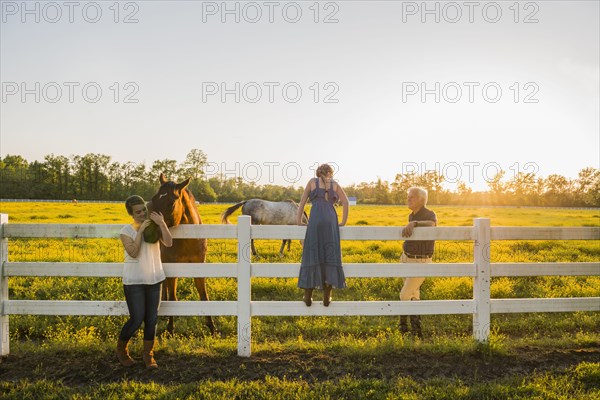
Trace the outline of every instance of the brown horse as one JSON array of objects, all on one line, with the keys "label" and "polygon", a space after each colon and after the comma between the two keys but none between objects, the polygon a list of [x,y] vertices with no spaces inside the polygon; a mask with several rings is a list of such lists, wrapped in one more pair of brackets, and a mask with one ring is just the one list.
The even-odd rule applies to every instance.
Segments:
[{"label": "brown horse", "polygon": [[[203,224],[196,208],[194,195],[187,189],[191,178],[178,183],[166,180],[165,176],[161,173],[159,180],[161,185],[158,191],[148,204],[148,210],[161,212],[168,227],[174,227],[181,224]],[[172,247],[164,247],[161,243],[161,258],[163,263],[200,263],[205,262],[207,250],[207,239],[174,239]],[[177,278],[167,278],[163,288],[163,300],[176,301]],[[202,301],[209,301],[206,284],[206,278],[194,278],[195,285]],[[211,316],[206,316],[206,323],[212,335],[217,332]],[[174,320],[171,315],[168,322],[167,331],[172,334],[174,330]]]}]

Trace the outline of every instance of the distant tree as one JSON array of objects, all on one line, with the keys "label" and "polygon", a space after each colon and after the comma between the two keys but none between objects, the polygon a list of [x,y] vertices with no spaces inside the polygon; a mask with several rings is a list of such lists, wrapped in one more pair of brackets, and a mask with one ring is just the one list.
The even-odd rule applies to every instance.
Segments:
[{"label": "distant tree", "polygon": [[579,172],[577,182],[578,184],[577,193],[585,205],[597,207],[600,206],[600,170],[590,167],[588,167],[583,169]]},{"label": "distant tree", "polygon": [[178,172],[179,179],[184,179],[190,176],[194,181],[198,181],[204,177],[204,168],[207,162],[207,157],[205,153],[201,150],[197,149],[192,149],[187,155],[185,161],[181,165]]},{"label": "distant tree", "polygon": [[19,198],[25,196],[27,192],[26,188],[29,175],[29,163],[22,157],[18,155],[6,155],[0,162],[0,196],[3,198]]},{"label": "distant tree", "polygon": [[432,204],[439,204],[449,201],[451,197],[449,192],[443,189],[443,185],[445,178],[435,170],[431,170],[421,174],[411,173],[397,174],[394,181],[391,184],[390,199],[390,203],[395,204],[406,204],[407,198],[407,192],[410,187],[422,187],[428,191],[428,202]]},{"label": "distant tree", "polygon": [[432,204],[440,204],[444,197],[444,190],[443,188],[444,176],[440,174],[435,170],[430,170],[432,171],[427,171],[423,174],[419,175],[417,181],[417,185],[424,188],[428,190],[428,201]]},{"label": "distant tree", "polygon": [[456,195],[449,194],[449,199],[448,204],[470,204],[473,200],[473,191],[464,181],[458,181],[456,188]]},{"label": "distant tree", "polygon": [[91,197],[87,196],[92,192],[92,161],[90,157],[86,156],[80,156],[76,155],[72,158],[74,170],[74,181],[75,193],[76,197],[89,199]]},{"label": "distant tree", "polygon": [[154,161],[150,169],[149,174],[148,180],[153,181],[157,181],[161,173],[165,175],[167,179],[177,181],[179,177],[178,175],[177,160],[163,159],[165,160],[158,160]]},{"label": "distant tree", "polygon": [[[260,198],[273,201],[292,200],[298,201],[303,193],[304,187],[272,185],[259,185],[255,182],[247,182],[241,177],[214,176],[206,180],[204,169],[209,159],[202,150],[192,148],[179,167],[176,160],[155,160],[149,170],[145,164],[111,162],[111,156],[92,153],[67,157],[53,154],[46,155],[43,162],[35,161],[29,162],[19,155],[6,155],[0,162],[0,198],[60,199],[106,199],[121,200],[134,193],[148,199],[157,191],[160,172],[175,181],[191,177],[190,189],[201,202],[235,202],[252,198]],[[489,191],[475,192],[464,182],[459,182],[454,193],[444,189],[445,178],[436,171],[427,171],[423,174],[407,173],[396,175],[394,181],[390,183],[379,178],[375,181],[351,185],[344,188],[348,196],[356,197],[361,204],[405,204],[408,188],[419,185],[429,191],[430,204],[462,204],[572,206],[585,206],[600,207],[600,170],[590,167],[580,170],[577,179],[570,179],[554,173],[546,178],[521,172],[508,181],[504,181],[505,171],[501,170],[487,182]]]},{"label": "distant tree", "polygon": [[466,196],[471,194],[473,192],[471,188],[468,186],[467,186],[465,182],[461,181],[460,180],[457,184],[457,193],[462,196]]},{"label": "distant tree", "polygon": [[402,174],[397,174],[395,178],[394,182],[391,183],[391,191],[392,199],[393,203],[398,204],[406,204],[407,198],[407,191],[410,187],[418,185],[418,175],[414,173],[406,173]]},{"label": "distant tree", "polygon": [[222,177],[214,177],[209,179],[209,183],[217,195],[217,201],[222,202],[238,202],[243,200],[243,194],[240,190],[240,181],[235,178],[226,178]]},{"label": "distant tree", "polygon": [[83,156],[72,156],[73,170],[73,174],[75,179],[75,190],[77,197],[89,199],[103,199],[108,198],[110,191],[108,181],[109,168],[111,157],[107,155],[90,153]]},{"label": "distant tree", "polygon": [[159,186],[159,175],[150,174],[144,162],[135,166],[132,172],[132,178],[133,184],[131,188],[130,194],[137,194],[141,196],[146,199],[150,199],[150,198],[156,191]]},{"label": "distant tree", "polygon": [[501,170],[499,172],[495,174],[493,178],[491,180],[487,181],[487,184],[492,194],[500,194],[504,192],[506,187],[502,180],[505,174],[505,171]]},{"label": "distant tree", "polygon": [[99,199],[105,199],[110,197],[111,188],[110,187],[109,176],[110,172],[111,156],[100,154],[92,154],[93,162],[93,185],[92,198]]},{"label": "distant tree", "polygon": [[195,196],[198,201],[203,202],[214,202],[219,198],[207,180],[201,180],[199,181],[193,181],[192,192]]},{"label": "distant tree", "polygon": [[49,183],[54,186],[55,190],[53,194],[59,198],[67,198],[71,196],[73,192],[73,188],[71,186],[72,181],[70,161],[66,156],[56,156],[53,154],[44,156],[44,167],[48,174],[50,181]]},{"label": "distant tree", "polygon": [[543,195],[544,201],[544,205],[551,206],[564,206],[573,204],[574,196],[574,191],[573,182],[562,175],[552,174],[547,177],[544,181],[544,190]]},{"label": "distant tree", "polygon": [[124,166],[118,162],[112,162],[108,167],[109,199],[114,200],[118,200],[126,197],[126,189],[125,182],[127,181],[125,164]]},{"label": "distant tree", "polygon": [[15,171],[28,169],[27,168],[29,164],[27,160],[25,160],[22,156],[18,155],[13,155],[7,154],[0,162],[0,167],[4,170],[11,170]]},{"label": "distant tree", "polygon": [[530,173],[518,172],[513,178],[507,185],[508,190],[513,192],[516,195],[521,198],[535,192],[536,184],[536,179],[534,173]]},{"label": "distant tree", "polygon": [[489,180],[487,180],[487,184],[489,189],[490,204],[503,205],[507,203],[506,195],[504,195],[508,185],[503,182],[502,180],[505,174],[505,170],[500,170]]},{"label": "distant tree", "polygon": [[376,204],[391,204],[391,196],[389,187],[389,183],[387,181],[383,181],[378,176],[378,178],[374,185],[374,198]]},{"label": "distant tree", "polygon": [[21,192],[25,194],[17,198],[46,199],[51,199],[60,198],[56,193],[56,187],[50,182],[50,178],[48,172],[45,167],[45,164],[38,161],[34,161],[29,164],[28,171],[28,175],[25,181],[20,184],[24,187]]},{"label": "distant tree", "polygon": [[534,189],[535,191],[533,195],[533,204],[537,206],[542,206],[544,202],[542,195],[544,194],[545,190],[545,181],[542,177],[538,177],[536,180],[535,188]]},{"label": "distant tree", "polygon": [[530,173],[518,172],[513,178],[512,180],[508,181],[505,187],[506,189],[505,196],[510,195],[510,204],[519,205],[535,205],[540,194],[536,192],[538,188],[536,177],[534,173]]}]

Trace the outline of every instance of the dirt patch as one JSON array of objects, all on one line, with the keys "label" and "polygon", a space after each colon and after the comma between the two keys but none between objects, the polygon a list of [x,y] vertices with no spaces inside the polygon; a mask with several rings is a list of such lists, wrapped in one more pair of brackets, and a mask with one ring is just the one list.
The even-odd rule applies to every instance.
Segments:
[{"label": "dirt patch", "polygon": [[156,351],[156,358],[160,368],[154,371],[144,370],[139,355],[137,364],[130,368],[121,367],[117,362],[112,350],[91,352],[75,349],[70,351],[42,350],[27,354],[10,355],[3,358],[0,364],[0,381],[38,380],[43,379],[62,382],[67,385],[76,386],[124,381],[153,382],[164,384],[178,384],[209,380],[223,381],[235,378],[240,381],[264,380],[266,376],[291,379],[301,379],[308,382],[336,380],[346,375],[359,379],[378,379],[389,380],[404,376],[419,380],[434,378],[460,379],[466,382],[485,382],[520,375],[528,375],[535,372],[560,371],[577,365],[582,362],[598,362],[600,358],[600,343],[586,348],[551,349],[531,347],[518,348],[505,355],[493,355],[476,352],[468,354],[436,353],[421,351],[414,349],[386,354],[338,355],[332,352],[317,353],[311,352],[260,352],[249,358],[242,358],[234,354],[214,356],[181,354],[171,351]]}]

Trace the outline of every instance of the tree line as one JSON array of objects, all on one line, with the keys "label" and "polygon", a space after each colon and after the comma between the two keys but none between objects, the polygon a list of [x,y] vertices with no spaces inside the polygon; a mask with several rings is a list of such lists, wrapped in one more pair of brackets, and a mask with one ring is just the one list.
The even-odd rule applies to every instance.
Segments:
[{"label": "tree line", "polygon": [[406,174],[397,174],[393,182],[383,181],[379,179],[375,182],[363,183],[344,188],[348,196],[355,196],[364,204],[406,204],[407,189],[413,186],[420,186],[429,190],[429,204],[464,205],[527,206],[570,207],[600,207],[600,170],[592,167],[588,167],[579,171],[577,179],[570,179],[558,174],[552,174],[545,178],[532,173],[519,172],[511,178],[506,178],[506,171],[501,170],[487,181],[488,191],[474,191],[464,182],[458,182],[454,191],[444,189],[442,185],[445,181],[444,176],[435,171],[431,171],[423,174],[410,173]]},{"label": "tree line", "polygon": [[[6,155],[0,162],[0,198],[35,199],[122,200],[132,194],[138,194],[148,199],[156,192],[160,172],[177,181],[193,177],[189,188],[200,202],[236,202],[251,198],[261,198],[274,201],[291,199],[299,201],[304,187],[272,185],[258,185],[253,182],[246,182],[242,177],[206,176],[205,171],[208,159],[202,150],[192,149],[182,162],[168,159],[155,161],[151,164],[113,161],[109,155],[93,154],[67,156],[50,154],[45,156],[43,161],[29,161],[18,155]],[[445,177],[435,170],[422,173],[407,173],[397,174],[393,182],[379,180],[350,185],[344,188],[347,194],[356,198],[359,204],[406,204],[406,189],[412,186],[420,186],[429,190],[429,204],[549,206],[567,206],[600,207],[600,170],[589,166],[581,170],[575,180],[556,174],[542,177],[530,172],[520,172],[511,177],[501,170],[487,181],[488,191],[474,191],[464,182],[459,182],[453,191],[444,188]]]}]

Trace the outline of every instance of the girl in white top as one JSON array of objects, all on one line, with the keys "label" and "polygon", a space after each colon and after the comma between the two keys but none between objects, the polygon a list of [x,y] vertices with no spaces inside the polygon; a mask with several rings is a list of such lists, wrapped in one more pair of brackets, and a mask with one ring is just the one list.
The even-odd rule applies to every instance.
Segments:
[{"label": "girl in white top", "polygon": [[144,321],[144,349],[143,358],[147,368],[158,368],[153,356],[153,351],[162,287],[165,276],[161,261],[160,248],[159,242],[149,243],[144,240],[144,232],[153,221],[160,230],[160,241],[167,247],[172,246],[172,237],[161,213],[151,212],[149,220],[145,201],[139,196],[130,196],[125,203],[127,211],[133,218],[133,223],[122,228],[120,238],[125,249],[125,258],[123,276],[124,291],[130,317],[121,330],[117,346],[117,356],[122,365],[127,366],[133,365],[134,361],[130,356],[127,349],[128,342]]},{"label": "girl in white top", "polygon": [[[150,285],[162,282],[166,277],[162,266],[160,249],[160,245],[158,241],[154,243],[148,243],[143,240],[143,231],[151,220],[146,220],[135,229],[133,225],[127,225],[123,227],[120,233],[123,244],[126,248],[123,275],[123,285],[143,284]],[[134,255],[136,254],[134,249],[138,249],[137,256],[132,256],[127,247],[128,245]]]}]

